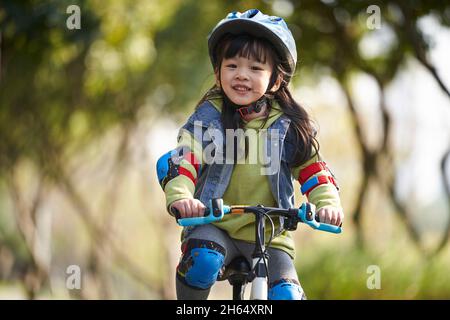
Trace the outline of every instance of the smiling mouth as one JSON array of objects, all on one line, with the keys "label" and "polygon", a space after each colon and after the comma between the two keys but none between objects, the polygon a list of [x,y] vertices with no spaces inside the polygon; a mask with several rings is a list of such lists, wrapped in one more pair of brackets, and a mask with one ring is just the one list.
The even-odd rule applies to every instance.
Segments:
[{"label": "smiling mouth", "polygon": [[252,89],[248,87],[243,85],[236,85],[234,86],[231,87],[236,91],[241,92],[247,92],[251,90]]}]

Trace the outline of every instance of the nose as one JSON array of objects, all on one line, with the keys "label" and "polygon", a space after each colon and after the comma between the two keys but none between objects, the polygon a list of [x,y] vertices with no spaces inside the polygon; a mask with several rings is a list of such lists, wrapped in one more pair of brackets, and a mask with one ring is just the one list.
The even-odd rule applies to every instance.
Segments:
[{"label": "nose", "polygon": [[246,68],[237,68],[235,78],[239,80],[248,80],[248,75],[245,69]]}]

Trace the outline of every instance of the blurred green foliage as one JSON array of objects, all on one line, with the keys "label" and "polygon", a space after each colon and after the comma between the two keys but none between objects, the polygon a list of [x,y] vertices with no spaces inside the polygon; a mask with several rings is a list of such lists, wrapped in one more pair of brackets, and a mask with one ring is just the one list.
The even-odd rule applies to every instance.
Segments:
[{"label": "blurred green foliage", "polygon": [[[64,179],[68,163],[90,143],[113,127],[128,128],[135,126],[144,114],[154,119],[189,111],[213,83],[213,74],[207,51],[207,35],[219,20],[232,11],[242,11],[252,8],[275,14],[275,8],[281,8],[297,42],[300,62],[292,86],[316,80],[325,75],[333,76],[344,87],[350,75],[360,71],[372,75],[382,87],[390,83],[409,58],[414,57],[431,72],[435,71],[429,63],[427,54],[434,41],[420,29],[420,19],[432,16],[443,26],[450,27],[450,3],[443,1],[371,1],[349,0],[261,1],[133,0],[58,0],[2,0],[0,9],[0,182],[11,176],[15,169],[24,162],[35,170],[37,176],[71,190]],[[309,295],[316,298],[449,298],[450,285],[444,278],[448,269],[447,254],[425,264],[422,256],[413,258],[403,265],[396,263],[405,248],[397,246],[384,261],[391,263],[383,267],[382,291],[370,291],[364,286],[366,277],[365,268],[372,263],[375,253],[348,246],[337,252],[307,250],[299,263],[300,278]],[[5,188],[0,190],[0,254],[3,245],[13,252],[17,277],[24,280],[26,271],[40,268],[31,258],[33,248],[23,240],[27,237],[15,229],[13,212],[5,212],[11,190]],[[380,32],[387,33],[391,40],[374,53],[364,49],[364,41]],[[69,5],[78,5],[81,10],[81,29],[68,30],[66,24],[69,14],[65,11]],[[370,15],[366,8],[376,4],[381,10],[382,31],[368,29],[367,20]],[[164,234],[165,226],[158,226],[162,229],[147,236],[141,242]],[[159,292],[151,292],[158,297],[168,296],[163,292],[166,278],[162,278]],[[64,252],[69,241],[67,237],[54,246]],[[89,248],[88,256],[99,263],[94,249]],[[62,237],[69,231],[63,228],[54,232]],[[157,260],[164,254],[156,251],[150,258]],[[126,282],[121,276],[110,281]],[[95,262],[88,266],[95,271]],[[412,288],[410,282],[418,278]],[[330,274],[337,274],[331,281]]]}]

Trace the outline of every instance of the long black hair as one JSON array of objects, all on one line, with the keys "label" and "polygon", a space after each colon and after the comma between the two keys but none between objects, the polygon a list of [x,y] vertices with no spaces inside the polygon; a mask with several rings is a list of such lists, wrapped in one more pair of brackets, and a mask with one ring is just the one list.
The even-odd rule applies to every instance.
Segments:
[{"label": "long black hair", "polygon": [[[286,65],[280,57],[270,42],[262,38],[255,37],[245,34],[235,35],[227,34],[219,42],[214,51],[216,58],[217,64],[214,68],[215,73],[218,74],[220,81],[220,70],[223,59],[228,59],[236,56],[254,59],[264,64],[267,60],[271,61],[274,66],[268,88],[269,91],[280,77],[281,83],[279,89],[275,92],[266,92],[266,96],[270,97],[277,101],[284,114],[292,120],[288,131],[288,135],[296,147],[296,151],[293,160],[290,164],[291,167],[297,167],[309,160],[313,154],[313,150],[318,155],[319,148],[319,144],[315,137],[317,132],[306,110],[298,103],[293,98],[288,88],[288,82],[292,75],[287,72]],[[236,111],[236,109],[225,95],[220,86],[214,85],[203,97],[198,104],[197,107],[206,100],[219,96],[223,97],[223,105],[221,118],[225,130],[242,128],[244,124]],[[267,111],[263,126],[267,121],[269,113]],[[269,99],[268,110],[269,112],[271,107]]]}]

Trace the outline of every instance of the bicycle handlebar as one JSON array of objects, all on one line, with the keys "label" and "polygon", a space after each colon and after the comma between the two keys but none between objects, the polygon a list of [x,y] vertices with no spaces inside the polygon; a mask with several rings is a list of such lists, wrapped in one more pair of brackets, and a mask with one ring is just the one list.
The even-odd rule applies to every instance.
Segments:
[{"label": "bicycle handlebar", "polygon": [[[288,230],[295,230],[298,223],[299,222],[305,223],[314,229],[338,234],[342,232],[341,226],[337,226],[320,222],[315,210],[315,205],[308,203],[304,203],[297,209],[293,208],[289,209],[276,208],[260,206],[232,206],[224,205],[222,199],[210,199],[209,205],[205,211],[205,215],[201,217],[183,218],[181,219],[177,218],[177,223],[181,226],[189,226],[206,224],[221,220],[225,214],[264,213],[270,215],[282,216],[286,218],[285,225],[289,225]],[[171,210],[179,217],[176,207]]]}]

